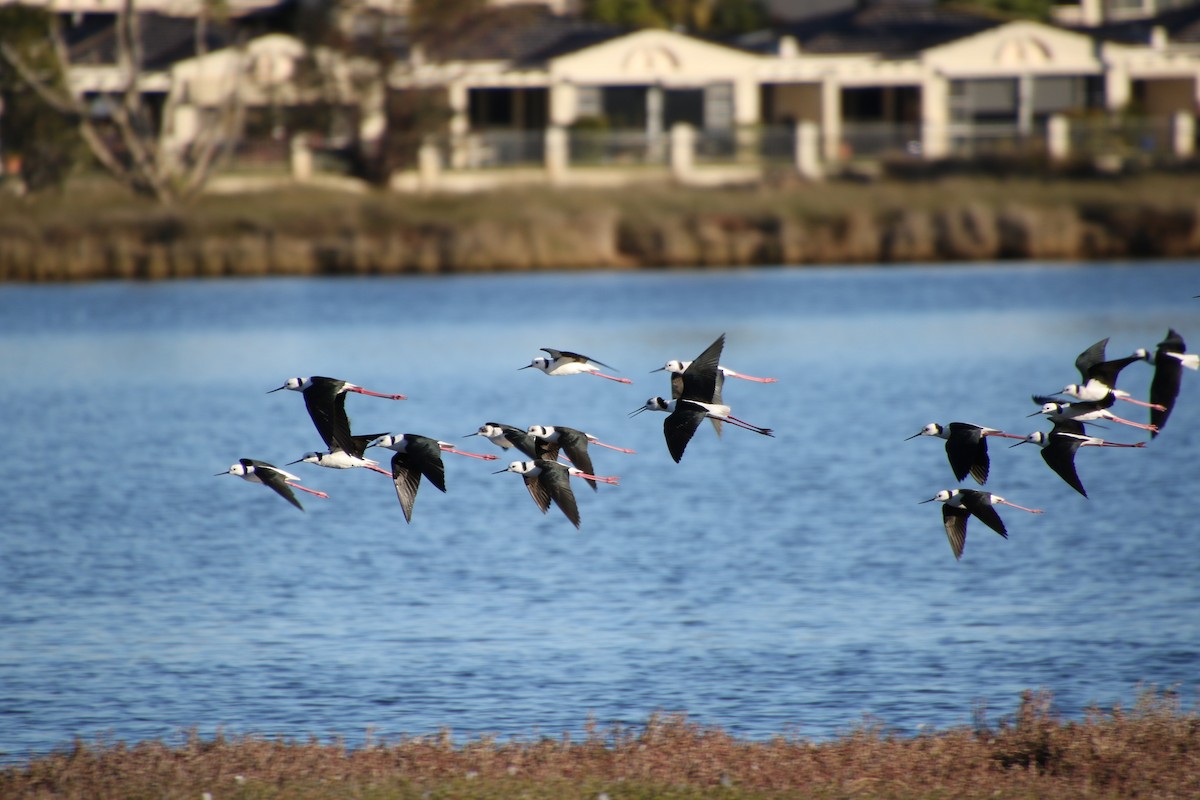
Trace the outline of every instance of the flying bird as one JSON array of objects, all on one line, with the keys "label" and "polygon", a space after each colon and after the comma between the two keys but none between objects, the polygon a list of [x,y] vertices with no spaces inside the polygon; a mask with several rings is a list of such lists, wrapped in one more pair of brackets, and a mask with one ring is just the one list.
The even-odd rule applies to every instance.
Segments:
[{"label": "flying bird", "polygon": [[329,498],[326,493],[300,485],[298,477],[267,462],[253,459],[243,458],[223,472],[215,475],[233,475],[249,482],[261,484],[270,488],[297,508],[303,511],[303,507],[291,489],[298,489],[322,498]]},{"label": "flying bird", "polygon": [[551,357],[536,357],[527,365],[518,369],[535,368],[550,376],[572,375],[579,374],[590,374],[613,381],[628,384],[633,383],[630,379],[606,374],[599,371],[600,366],[610,370],[614,368],[595,359],[574,352],[557,350],[552,348],[540,348]]},{"label": "flying bird", "polygon": [[773,436],[771,429],[753,425],[732,415],[730,406],[715,401],[719,372],[719,360],[726,336],[722,334],[680,374],[682,385],[679,397],[668,401],[658,396],[649,398],[643,406],[631,412],[631,416],[647,410],[665,411],[669,415],[664,422],[664,434],[670,454],[676,462],[680,461],[687,446],[703,419],[707,418],[719,420],[767,436]]},{"label": "flying bird", "polygon": [[1040,431],[1032,433],[1010,447],[1015,447],[1028,442],[1040,445],[1041,456],[1045,463],[1069,485],[1086,498],[1087,494],[1077,473],[1075,462],[1076,453],[1083,446],[1118,447],[1125,448],[1145,448],[1145,442],[1129,444],[1109,442],[1086,434],[1084,424],[1074,420],[1062,419],[1055,422],[1053,429],[1048,433]]},{"label": "flying bird", "polygon": [[951,422],[947,427],[937,423],[930,423],[917,433],[907,437],[906,441],[921,436],[930,436],[946,440],[945,450],[956,479],[961,482],[969,474],[980,485],[985,483],[989,475],[990,463],[987,448],[987,437],[993,436],[1018,439],[1023,438],[997,429],[961,422]]},{"label": "flying bird", "polygon": [[1103,400],[1096,401],[1063,403],[1055,401],[1053,397],[1034,395],[1033,402],[1042,404],[1040,410],[1027,416],[1045,415],[1055,422],[1064,419],[1084,422],[1102,419],[1153,432],[1158,430],[1157,426],[1138,423],[1118,417],[1108,410],[1115,402],[1116,396],[1110,391]]},{"label": "flying bird", "polygon": [[956,559],[961,559],[965,544],[967,523],[970,516],[974,515],[990,528],[1004,538],[1008,539],[1005,525],[994,507],[996,505],[1007,505],[1030,513],[1041,514],[1042,510],[1029,508],[1018,505],[990,492],[958,488],[939,491],[933,498],[919,502],[924,503],[937,501],[942,503],[943,521],[948,540]]},{"label": "flying bird", "polygon": [[493,422],[487,422],[474,433],[468,434],[463,438],[479,435],[487,439],[500,448],[506,450],[515,448],[531,459],[538,457],[537,446],[533,437],[525,430],[509,424]]},{"label": "flying bird", "polygon": [[[560,448],[572,464],[586,473],[595,472],[587,447],[591,444],[630,454],[636,452],[631,449],[620,447],[602,442],[596,436],[565,426],[553,426],[533,425],[528,428],[528,434],[535,439],[539,451],[537,457],[557,461]],[[594,491],[599,490],[595,480],[585,478]]]},{"label": "flying bird", "polygon": [[571,467],[549,459],[536,459],[531,461],[513,461],[505,470],[500,470],[493,474],[511,472],[522,476],[526,487],[535,503],[544,514],[548,512],[551,501],[555,503],[572,524],[578,529],[581,523],[579,511],[573,491],[569,484],[569,478],[573,476],[618,485],[619,479],[614,476],[602,476],[586,473],[576,467]]},{"label": "flying bird", "polygon": [[394,451],[391,461],[391,474],[406,521],[411,522],[413,507],[422,476],[441,492],[446,493],[445,472],[441,454],[446,452],[484,460],[496,460],[496,455],[474,453],[457,449],[452,444],[421,435],[408,433],[404,434],[387,434],[376,438],[368,446],[377,446]]},{"label": "flying bird", "polygon": [[1077,357],[1076,364],[1081,376],[1081,383],[1065,385],[1058,393],[1072,397],[1078,400],[1087,402],[1104,400],[1110,392],[1118,399],[1140,406],[1147,407],[1153,404],[1133,398],[1128,392],[1116,389],[1117,377],[1123,369],[1134,362],[1146,360],[1146,352],[1140,349],[1132,355],[1118,359],[1104,360],[1104,349],[1108,340],[1107,338],[1094,344]]},{"label": "flying bird", "polygon": [[1157,429],[1152,433],[1152,438],[1161,430],[1172,412],[1180,390],[1182,378],[1182,369],[1186,367],[1192,370],[1200,369],[1200,354],[1186,354],[1186,345],[1181,335],[1173,329],[1169,329],[1167,335],[1157,346],[1152,359],[1147,354],[1147,360],[1152,362],[1155,368],[1150,389],[1150,401],[1156,408],[1152,407],[1150,414],[1151,425]]},{"label": "flying bird", "polygon": [[285,389],[302,393],[309,414],[320,436],[330,450],[339,449],[361,458],[365,442],[352,436],[349,419],[345,410],[346,392],[352,392],[395,400],[404,400],[407,396],[400,394],[387,394],[371,391],[343,380],[320,376],[290,378],[281,386],[267,393],[271,393]]}]

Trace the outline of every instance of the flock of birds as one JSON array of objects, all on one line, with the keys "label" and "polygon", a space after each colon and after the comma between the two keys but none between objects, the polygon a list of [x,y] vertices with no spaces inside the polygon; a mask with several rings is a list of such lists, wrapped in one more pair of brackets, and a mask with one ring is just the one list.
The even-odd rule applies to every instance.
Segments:
[{"label": "flock of birds", "polygon": [[[411,522],[413,508],[422,477],[442,492],[446,492],[444,452],[485,460],[495,460],[498,456],[465,451],[446,441],[411,433],[353,434],[345,407],[348,392],[395,400],[407,399],[405,395],[375,392],[340,379],[314,376],[291,378],[269,393],[284,390],[301,392],[311,419],[327,450],[309,452],[287,465],[304,462],[335,469],[363,468],[391,476],[405,519]],[[468,436],[482,436],[503,450],[516,450],[528,458],[511,462],[503,471],[521,475],[534,502],[544,514],[553,502],[577,529],[582,521],[569,478],[580,478],[596,490],[599,483],[618,485],[619,477],[596,475],[588,449],[591,444],[631,454],[633,450],[602,442],[591,434],[565,426],[532,425],[525,429],[490,421]],[[719,436],[725,423],[771,437],[772,431],[737,418],[722,400],[722,387],[726,376],[767,384],[777,381],[736,372],[719,364],[725,338],[724,333],[692,361],[672,360],[653,372],[664,371],[671,373],[671,399],[653,396],[630,415],[649,410],[666,412],[664,434],[670,454],[677,463],[704,419],[710,419]],[[327,499],[327,493],[301,485],[298,476],[265,461],[243,457],[219,475],[229,474],[266,486],[303,511],[294,489]],[[627,384],[633,381],[599,371],[612,368],[600,361],[572,352],[542,347],[547,356],[537,357],[520,369],[535,368],[552,377],[585,374]],[[373,446],[393,451],[389,471],[365,454]],[[559,461],[560,452],[570,463]]]},{"label": "flock of birds", "polygon": [[[989,477],[988,437],[1004,437],[1038,445],[1044,462],[1079,494],[1088,496],[1075,467],[1076,454],[1082,447],[1143,448],[1146,442],[1114,443],[1086,433],[1085,424],[1101,420],[1148,431],[1153,439],[1164,426],[1179,394],[1183,369],[1200,370],[1200,355],[1187,353],[1183,338],[1172,328],[1153,353],[1141,348],[1128,357],[1106,360],[1107,337],[1097,342],[1075,358],[1081,381],[1050,395],[1033,395],[1041,409],[1028,416],[1046,416],[1053,428],[1023,436],[966,422],[930,423],[908,439],[926,436],[944,439],[946,455],[959,483],[969,475],[981,486]],[[353,434],[344,405],[349,392],[401,401],[406,395],[374,392],[340,379],[317,376],[291,378],[268,394],[285,389],[302,393],[310,417],[327,450],[309,452],[290,464],[305,462],[336,469],[364,468],[390,476],[405,518],[409,523],[422,477],[442,492],[447,491],[442,454],[447,453],[493,461],[498,456],[465,451],[446,441],[411,433]],[[598,483],[617,485],[620,478],[596,474],[588,449],[591,444],[630,454],[635,451],[603,442],[591,434],[565,426],[532,425],[526,428],[490,421],[468,436],[480,435],[503,450],[521,452],[527,459],[514,461],[495,474],[510,472],[521,476],[535,504],[545,514],[554,503],[577,529],[581,519],[570,478],[585,480],[595,492]],[[768,437],[774,432],[734,416],[721,397],[726,377],[770,384],[776,380],[736,372],[719,364],[725,340],[724,333],[692,361],[671,360],[657,370],[671,373],[671,399],[652,396],[630,416],[649,410],[667,413],[663,429],[668,452],[677,463],[706,418],[719,436],[725,423]],[[921,503],[941,502],[945,532],[956,560],[963,556],[968,519],[974,516],[1005,539],[1008,532],[995,506],[1003,505],[1040,515],[1041,510],[1021,506],[989,491],[957,488],[943,490]],[[301,485],[296,475],[262,460],[242,458],[225,472],[268,487],[303,511],[293,489],[328,498],[326,493]],[[535,368],[550,376],[590,375],[625,384],[633,381],[600,371],[613,368],[597,360],[570,351],[542,348],[545,353],[519,369]],[[1140,361],[1155,365],[1149,401],[1137,400],[1115,385],[1123,368]],[[1118,400],[1150,409],[1149,425],[1122,418],[1111,411]],[[393,451],[389,471],[365,455],[373,446]]]},{"label": "flock of birds", "polygon": [[[1028,417],[1043,415],[1054,424],[1049,432],[1040,431],[1022,436],[971,423],[929,424],[908,439],[926,436],[944,439],[947,457],[955,476],[960,483],[969,475],[982,486],[989,476],[988,437],[1019,439],[1016,445],[1031,443],[1038,445],[1044,462],[1079,494],[1088,497],[1074,463],[1081,447],[1144,448],[1146,442],[1126,443],[1112,442],[1087,434],[1085,424],[1102,420],[1148,431],[1152,439],[1164,428],[1180,390],[1183,369],[1200,370],[1200,354],[1188,354],[1183,338],[1172,328],[1152,353],[1141,347],[1128,357],[1106,360],[1107,337],[1080,353],[1075,362],[1081,382],[1068,385],[1052,395],[1033,395],[1032,400],[1042,407]],[[1039,515],[1043,510],[1021,506],[989,491],[957,488],[943,490],[921,503],[942,502],[944,528],[956,559],[962,558],[968,520],[973,515],[1005,539],[1008,531],[994,506],[1004,505]],[[1147,403],[1115,387],[1121,370],[1136,362],[1147,362],[1155,366]],[[1149,409],[1149,425],[1122,418],[1111,411],[1118,400]]]}]

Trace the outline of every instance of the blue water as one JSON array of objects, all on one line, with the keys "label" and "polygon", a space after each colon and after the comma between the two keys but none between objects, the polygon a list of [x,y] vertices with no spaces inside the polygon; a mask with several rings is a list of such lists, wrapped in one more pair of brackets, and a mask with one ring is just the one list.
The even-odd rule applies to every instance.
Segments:
[{"label": "blue water", "polygon": [[[1075,381],[1074,356],[1106,335],[1111,358],[1157,343],[1171,326],[1200,348],[1200,264],[1147,264],[962,266],[195,282],[0,287],[0,402],[8,440],[0,474],[0,757],[12,761],[84,740],[180,740],[188,731],[361,741],[450,731],[458,741],[487,734],[528,739],[612,724],[641,725],[655,712],[676,712],[747,738],[836,736],[866,722],[906,734],[1011,714],[1023,689],[1049,689],[1064,716],[1134,701],[1144,687],[1174,688],[1193,701],[1200,662],[1200,553],[1197,518],[1200,375],[1187,373],[1179,405],[1162,435],[1144,450],[1084,449],[1078,459],[1086,500],[1047,469],[1033,447],[992,446],[991,490],[1046,514],[1004,510],[1009,541],[973,522],[962,562],[952,558],[937,505],[918,503],[954,483],[939,440],[903,440],[929,422],[969,421],[1022,432],[1047,428],[1028,397]],[[375,390],[409,394],[403,403],[353,395],[346,402],[358,432],[417,432],[497,454],[481,437],[462,438],[486,421],[575,426],[638,454],[592,448],[597,472],[621,476],[620,487],[576,488],[584,524],[577,532],[557,510],[541,515],[515,474],[491,474],[505,464],[447,456],[448,494],[423,486],[408,525],[384,476],[298,464],[290,468],[330,499],[301,495],[303,514],[264,488],[219,473],[241,456],[284,464],[321,445],[296,393],[266,393],[293,375],[335,375]],[[650,395],[667,393],[663,362],[694,357],[723,331],[727,367],[780,379],[771,386],[729,380],[724,395],[740,418],[777,429],[774,440],[728,427],[720,440],[704,425],[678,465],[666,453],[659,414],[628,415]],[[584,352],[616,367],[635,384],[517,371],[545,346]],[[1144,397],[1152,369],[1135,363],[1122,374],[1121,387]],[[1115,424],[1095,432],[1118,442],[1144,439],[1136,430]],[[1144,411],[1121,403],[1123,415],[1144,421]]]}]

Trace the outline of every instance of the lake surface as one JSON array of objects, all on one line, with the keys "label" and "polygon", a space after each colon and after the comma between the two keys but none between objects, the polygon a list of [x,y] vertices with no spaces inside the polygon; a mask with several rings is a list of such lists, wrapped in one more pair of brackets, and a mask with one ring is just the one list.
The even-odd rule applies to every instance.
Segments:
[{"label": "lake surface", "polygon": [[[1196,262],[820,268],[0,287],[0,346],[7,453],[0,466],[0,758],[12,761],[84,740],[182,740],[188,731],[360,742],[450,731],[459,742],[487,734],[525,739],[644,722],[655,712],[678,713],[747,738],[836,736],[867,722],[905,734],[1012,714],[1024,689],[1048,689],[1064,716],[1134,701],[1145,686],[1177,689],[1190,707],[1200,673],[1199,374],[1186,373],[1179,404],[1162,434],[1144,450],[1085,448],[1077,458],[1087,500],[1047,469],[1034,447],[993,443],[990,489],[1043,515],[1004,509],[1008,541],[972,521],[961,562],[948,549],[938,504],[918,503],[955,484],[940,440],[903,440],[930,422],[968,421],[1023,433],[1049,428],[1029,398],[1076,381],[1075,355],[1104,336],[1110,358],[1155,345],[1171,326],[1200,349],[1200,267]],[[598,473],[621,476],[620,487],[575,485],[584,524],[577,532],[555,508],[542,516],[515,474],[492,474],[506,464],[447,455],[448,494],[423,485],[407,525],[388,479],[367,471],[288,467],[330,499],[301,495],[303,514],[263,487],[218,474],[242,456],[283,465],[322,445],[296,393],[266,394],[290,377],[317,374],[409,396],[403,403],[353,395],[346,401],[357,432],[420,432],[480,452],[500,452],[480,437],[462,438],[486,422],[572,425],[638,454],[592,448]],[[661,415],[628,413],[668,387],[663,362],[694,357],[725,331],[723,364],[779,383],[727,382],[724,396],[739,417],[776,430],[776,438],[703,425],[679,465],[665,451]],[[545,346],[582,352],[614,366],[634,384],[517,371]],[[1123,372],[1120,387],[1145,398],[1153,368],[1137,362]],[[1146,439],[1135,429],[1115,424],[1091,432],[1119,442]],[[1145,410],[1121,403],[1116,413],[1145,422]]]}]

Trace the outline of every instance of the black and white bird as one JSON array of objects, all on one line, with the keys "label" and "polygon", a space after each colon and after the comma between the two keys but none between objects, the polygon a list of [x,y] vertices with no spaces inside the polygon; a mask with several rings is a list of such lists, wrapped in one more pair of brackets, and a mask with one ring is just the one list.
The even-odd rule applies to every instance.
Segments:
[{"label": "black and white bird", "polygon": [[1008,538],[1005,525],[994,507],[996,505],[1005,505],[1036,514],[1042,514],[1043,510],[1024,507],[1011,502],[998,495],[985,491],[955,488],[939,491],[935,496],[920,503],[941,502],[944,526],[949,543],[956,559],[961,559],[965,544],[967,523],[970,516],[974,515],[990,528],[1004,538]]},{"label": "black and white bird", "polygon": [[569,479],[573,476],[618,485],[620,479],[615,476],[602,476],[586,473],[578,468],[547,459],[537,459],[530,461],[512,461],[507,468],[494,474],[511,472],[522,476],[526,487],[535,503],[544,514],[548,512],[551,501],[558,506],[563,513],[575,527],[579,528],[581,523],[579,510]]},{"label": "black and white bird", "polygon": [[1128,448],[1145,448],[1144,441],[1130,444],[1109,442],[1097,437],[1086,435],[1084,424],[1075,420],[1059,419],[1050,432],[1039,431],[1030,434],[1011,447],[1027,443],[1033,443],[1040,446],[1041,456],[1045,463],[1069,485],[1086,498],[1087,494],[1077,473],[1075,462],[1076,453],[1081,447],[1090,446]]},{"label": "black and white bird", "polygon": [[478,429],[475,433],[467,434],[464,438],[477,435],[485,438],[503,450],[516,449],[531,459],[538,457],[538,448],[534,439],[526,430],[509,424],[493,422],[487,422]]},{"label": "black and white bird", "polygon": [[[311,463],[325,468],[340,469],[365,468],[391,477],[391,473],[379,467],[379,462],[362,456],[347,452],[339,447],[335,447],[325,452],[311,451],[306,453],[299,459],[288,463],[288,465],[299,463]],[[377,438],[379,434],[370,436],[370,440]],[[361,447],[365,450],[366,445],[364,441]]]},{"label": "black and white bird", "polygon": [[595,359],[574,352],[557,350],[552,348],[540,348],[551,357],[536,357],[527,365],[518,369],[535,368],[550,376],[557,376],[583,374],[590,374],[613,381],[628,384],[633,383],[630,379],[611,375],[601,372],[599,368],[603,367],[610,370],[614,368]]},{"label": "black and white bird", "polygon": [[961,482],[968,474],[980,485],[985,483],[989,475],[990,461],[987,449],[987,437],[992,436],[1007,438],[1022,439],[1018,435],[1006,433],[998,429],[961,422],[952,422],[945,426],[938,423],[930,423],[917,433],[907,437],[906,441],[922,436],[941,438],[946,441],[945,450],[956,479]]},{"label": "black and white bird", "polygon": [[1109,411],[1117,397],[1110,391],[1104,399],[1096,401],[1058,402],[1053,397],[1034,395],[1032,399],[1036,403],[1042,404],[1040,410],[1027,416],[1045,415],[1055,422],[1064,419],[1085,422],[1103,419],[1144,430],[1157,431],[1156,425],[1147,425],[1118,417]]},{"label": "black and white bird", "polygon": [[361,457],[366,443],[361,437],[356,438],[351,433],[350,422],[345,409],[346,392],[352,392],[395,400],[404,400],[407,396],[400,394],[387,394],[371,391],[343,380],[320,376],[290,378],[281,386],[267,393],[271,393],[285,389],[302,393],[309,414],[319,434],[329,450],[340,449],[351,455]]},{"label": "black and white bird", "polygon": [[495,460],[497,456],[490,454],[480,454],[457,449],[451,443],[416,434],[388,434],[377,437],[368,446],[377,446],[394,451],[391,461],[391,474],[406,521],[411,522],[413,507],[422,476],[441,492],[446,493],[445,472],[441,454],[446,452],[483,460]]},{"label": "black and white bird", "polygon": [[[533,425],[528,428],[528,434],[537,442],[538,452],[536,457],[557,461],[560,449],[571,462],[585,473],[595,473],[588,447],[592,444],[632,455],[634,450],[609,444],[601,441],[595,436],[573,428],[562,426]],[[598,489],[597,484],[593,479],[585,478],[594,491]]]},{"label": "black and white bird", "polygon": [[1181,387],[1183,367],[1193,370],[1200,369],[1200,354],[1186,354],[1186,345],[1181,335],[1173,329],[1169,329],[1165,338],[1158,344],[1152,358],[1148,353],[1145,359],[1154,364],[1154,375],[1151,382],[1150,393],[1150,400],[1153,405],[1150,414],[1151,425],[1155,427],[1152,437],[1163,428],[1174,407]]},{"label": "black and white bird", "polygon": [[723,333],[680,374],[682,385],[679,397],[668,401],[659,396],[649,398],[643,406],[631,412],[631,416],[649,410],[666,412],[668,416],[664,423],[664,434],[669,452],[675,461],[679,462],[688,444],[704,418],[714,419],[767,436],[773,436],[771,429],[757,426],[733,416],[729,406],[715,401],[719,371],[719,361],[725,338]]},{"label": "black and white bird", "polygon": [[1132,397],[1128,392],[1117,389],[1116,385],[1118,376],[1123,369],[1133,363],[1146,359],[1145,350],[1139,350],[1129,356],[1118,359],[1105,360],[1103,353],[1109,339],[1105,338],[1094,344],[1077,357],[1076,365],[1081,377],[1081,383],[1065,385],[1058,393],[1086,402],[1101,401],[1111,392],[1117,399],[1147,408],[1153,404]]},{"label": "black and white bird", "polygon": [[300,485],[298,477],[267,462],[243,457],[225,471],[216,475],[233,475],[252,483],[262,484],[270,488],[293,505],[303,511],[303,507],[291,489],[298,489],[322,498],[329,498],[326,493]]}]

